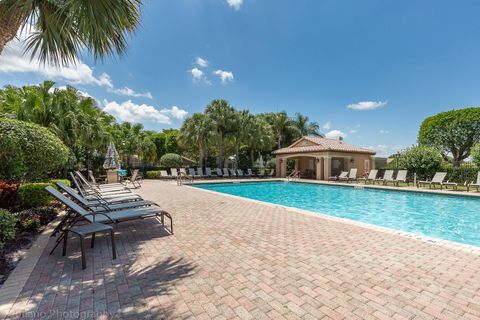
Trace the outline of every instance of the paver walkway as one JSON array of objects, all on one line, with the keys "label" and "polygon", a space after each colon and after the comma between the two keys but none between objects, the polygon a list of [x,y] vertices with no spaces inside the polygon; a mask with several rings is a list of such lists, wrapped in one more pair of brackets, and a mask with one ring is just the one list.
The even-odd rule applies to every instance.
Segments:
[{"label": "paver walkway", "polygon": [[178,187],[169,182],[145,181],[141,193],[144,197],[158,202],[174,216],[175,236],[168,235],[153,218],[120,224],[117,232],[118,260],[111,261],[108,239],[99,236],[94,249],[88,249],[87,269],[82,272],[78,242],[70,239],[67,257],[61,257],[61,249],[49,257],[47,247],[13,307],[10,318],[90,318],[161,319],[165,318],[220,319],[298,319],[480,319],[480,255],[453,249],[385,232],[249,201],[236,199],[186,187]]}]

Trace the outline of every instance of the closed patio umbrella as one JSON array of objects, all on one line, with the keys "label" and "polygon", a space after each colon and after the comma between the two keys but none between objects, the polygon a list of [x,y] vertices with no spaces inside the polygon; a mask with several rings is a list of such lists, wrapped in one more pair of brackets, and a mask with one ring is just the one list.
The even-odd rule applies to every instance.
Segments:
[{"label": "closed patio umbrella", "polygon": [[107,170],[112,169],[118,169],[120,168],[119,157],[118,153],[113,142],[110,142],[108,146],[107,151],[103,165],[103,168]]},{"label": "closed patio umbrella", "polygon": [[260,156],[258,160],[258,165],[259,169],[263,169],[264,167],[264,163],[262,155],[260,153]]}]

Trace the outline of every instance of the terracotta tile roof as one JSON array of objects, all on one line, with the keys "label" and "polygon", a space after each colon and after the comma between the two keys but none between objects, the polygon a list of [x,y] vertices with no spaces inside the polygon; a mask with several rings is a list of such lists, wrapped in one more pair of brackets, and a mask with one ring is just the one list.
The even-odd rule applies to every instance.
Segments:
[{"label": "terracotta tile roof", "polygon": [[[345,152],[360,153],[375,154],[376,152],[370,149],[362,148],[349,144],[344,141],[324,138],[320,137],[312,136],[305,136],[290,146],[273,151],[272,154],[278,154],[301,153],[313,152],[322,151],[334,151]],[[295,146],[296,145],[303,140],[313,143],[313,145]]]}]

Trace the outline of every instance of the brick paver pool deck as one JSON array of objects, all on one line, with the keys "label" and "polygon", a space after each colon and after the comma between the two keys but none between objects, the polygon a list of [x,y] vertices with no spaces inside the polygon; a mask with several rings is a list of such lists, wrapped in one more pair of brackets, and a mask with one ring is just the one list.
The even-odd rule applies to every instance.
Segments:
[{"label": "brick paver pool deck", "polygon": [[118,258],[112,261],[108,238],[99,236],[94,249],[87,248],[87,269],[82,271],[78,241],[71,238],[66,257],[61,257],[61,249],[48,256],[53,240],[47,246],[11,310],[8,318],[44,318],[153,319],[422,319],[480,319],[480,254],[476,251],[461,250],[316,215],[302,214],[293,210],[217,194],[184,186],[179,187],[170,182],[146,181],[139,193],[146,198],[157,202],[174,216],[175,235],[169,235],[154,218],[119,224],[116,235]]}]

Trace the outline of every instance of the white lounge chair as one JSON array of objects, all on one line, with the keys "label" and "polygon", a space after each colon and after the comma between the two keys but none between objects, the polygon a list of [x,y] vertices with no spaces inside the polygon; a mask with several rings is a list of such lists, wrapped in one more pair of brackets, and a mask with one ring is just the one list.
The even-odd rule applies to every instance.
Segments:
[{"label": "white lounge chair", "polygon": [[160,178],[165,179],[171,178],[171,176],[169,176],[167,171],[165,170],[160,170]]},{"label": "white lounge chair", "polygon": [[247,170],[247,174],[245,174],[249,177],[253,177],[254,175],[251,168],[248,168]]},{"label": "white lounge chair", "polygon": [[192,178],[199,178],[202,176],[200,176],[195,173],[195,169],[193,168],[189,168],[189,172],[188,175]]},{"label": "white lounge chair", "polygon": [[172,168],[170,169],[171,175],[174,179],[175,178],[178,176],[178,170],[176,168]]},{"label": "white lounge chair", "polygon": [[236,177],[237,176],[236,171],[235,169],[229,169],[230,176],[232,177]]},{"label": "white lounge chair", "polygon": [[407,175],[408,171],[406,170],[399,170],[395,179],[393,180],[387,180],[383,183],[386,184],[388,184],[388,182],[391,182],[398,187],[400,182],[407,183],[407,186],[409,186],[409,182],[407,180]]},{"label": "white lounge chair", "polygon": [[241,169],[237,169],[237,176],[240,177],[244,177],[245,176],[243,170]]},{"label": "white lounge chair", "polygon": [[370,171],[367,177],[363,177],[358,179],[359,180],[363,180],[365,183],[366,184],[370,181],[374,182],[376,178],[378,173],[378,170],[370,170]]},{"label": "white lounge chair", "polygon": [[89,182],[86,178],[81,172],[77,170],[75,173],[76,176],[82,184],[89,188],[107,191],[119,190],[126,191],[128,190],[125,187],[122,183],[117,183],[103,184],[93,183]]},{"label": "white lounge chair", "polygon": [[197,167],[197,177],[205,178],[207,176],[205,175],[204,175],[202,167]]},{"label": "white lounge chair", "polygon": [[230,172],[229,174],[228,168],[223,168],[223,177],[230,177]]},{"label": "white lounge chair", "polygon": [[185,176],[187,175],[186,169],[184,168],[180,168],[179,171],[179,173]]},{"label": "white lounge chair", "polygon": [[453,182],[445,181],[445,178],[447,174],[446,172],[436,172],[434,176],[431,181],[427,180],[423,181],[419,181],[416,186],[419,187],[422,185],[428,185],[430,189],[431,187],[435,188],[436,185],[439,185],[441,190],[442,189],[444,185],[447,190],[448,186],[452,186],[456,191],[458,184]]},{"label": "white lounge chair", "polygon": [[207,167],[206,170],[206,175],[205,173],[206,177],[211,178],[212,176],[211,168]]},{"label": "white lounge chair", "polygon": [[220,168],[216,168],[216,175],[218,178],[223,177],[223,173],[221,169]]},{"label": "white lounge chair", "polygon": [[347,171],[341,171],[341,173],[339,175],[335,176],[331,176],[329,177],[329,181],[337,181],[341,179],[344,180],[348,178],[348,176],[349,172]]},{"label": "white lounge chair", "polygon": [[393,180],[393,178],[394,170],[385,170],[384,174],[382,178],[378,178],[374,180],[374,182],[378,182],[380,185],[381,181],[383,183],[385,183],[385,181],[389,181]]},{"label": "white lounge chair", "polygon": [[[122,184],[108,185],[110,184],[102,185],[94,185],[87,181],[85,177],[78,171],[75,171],[76,180],[83,188],[87,193],[91,193],[112,194],[129,194],[132,192]],[[73,178],[74,174],[70,173]]]},{"label": "white lounge chair", "polygon": [[479,191],[480,185],[480,172],[478,172],[477,177],[476,183],[472,181],[472,182],[468,184],[466,184],[467,188],[467,191],[469,191],[471,187],[476,188],[477,192]]},{"label": "white lounge chair", "polygon": [[97,200],[101,199],[108,202],[112,201],[113,202],[117,202],[134,201],[141,200],[140,196],[131,192],[126,193],[104,192],[99,191],[95,189],[86,189],[85,185],[82,184],[72,172],[69,172],[70,176],[77,190],[84,198]]},{"label": "white lounge chair", "polygon": [[357,168],[352,168],[349,173],[347,177],[343,178],[344,177],[339,178],[340,181],[348,181],[346,182],[352,181],[356,181],[357,179]]}]

